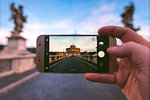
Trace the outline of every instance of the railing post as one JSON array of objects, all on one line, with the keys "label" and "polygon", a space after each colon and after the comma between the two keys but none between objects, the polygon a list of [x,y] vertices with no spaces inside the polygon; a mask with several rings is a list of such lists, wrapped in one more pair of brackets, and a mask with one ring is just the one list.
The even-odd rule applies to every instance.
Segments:
[{"label": "railing post", "polygon": [[52,61],[52,57],[49,57],[49,63],[53,62]]},{"label": "railing post", "polygon": [[97,63],[97,56],[93,56],[93,62],[96,63]]},{"label": "railing post", "polygon": [[57,61],[57,56],[55,56],[54,59],[54,61]]}]

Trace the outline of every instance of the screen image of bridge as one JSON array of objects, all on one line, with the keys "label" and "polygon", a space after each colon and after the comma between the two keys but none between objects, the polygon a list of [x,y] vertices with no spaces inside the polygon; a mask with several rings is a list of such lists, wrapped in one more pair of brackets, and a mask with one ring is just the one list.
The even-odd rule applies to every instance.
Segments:
[{"label": "screen image of bridge", "polygon": [[96,72],[97,70],[97,65],[96,67],[97,59],[97,54],[96,50],[97,44],[97,40],[96,36],[50,36],[49,39],[49,71],[52,72],[60,72],[77,73],[92,72]]}]

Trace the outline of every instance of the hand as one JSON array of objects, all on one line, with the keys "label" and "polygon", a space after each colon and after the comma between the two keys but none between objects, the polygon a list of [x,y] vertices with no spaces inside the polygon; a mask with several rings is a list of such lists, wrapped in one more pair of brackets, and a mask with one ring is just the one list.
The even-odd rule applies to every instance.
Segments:
[{"label": "hand", "polygon": [[115,26],[107,26],[100,29],[99,28],[98,34],[101,35],[110,35],[120,39],[124,44],[120,45],[122,46],[111,47],[107,49],[107,51],[108,53],[117,57],[121,58],[120,61],[117,62],[117,67],[118,71],[113,74],[107,74],[89,73],[85,74],[85,78],[88,80],[96,82],[108,83],[113,84],[115,83],[116,84],[121,88],[123,93],[124,93],[128,100],[150,100],[149,96],[150,90],[150,58],[150,42],[149,42],[132,30],[128,28]]}]

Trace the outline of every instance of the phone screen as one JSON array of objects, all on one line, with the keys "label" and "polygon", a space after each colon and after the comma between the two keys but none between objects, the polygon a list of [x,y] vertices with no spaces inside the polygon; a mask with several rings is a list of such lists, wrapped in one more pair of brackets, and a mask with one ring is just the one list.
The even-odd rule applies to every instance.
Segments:
[{"label": "phone screen", "polygon": [[[100,65],[97,65],[99,60],[98,59],[99,56],[97,52],[98,48],[97,49],[98,45],[100,47],[101,45],[101,50],[103,47],[103,52],[105,52],[104,49],[106,46],[104,48],[104,42],[106,42],[106,40],[99,36],[94,35],[92,36],[46,36],[46,50],[47,50],[45,59],[47,59],[45,63],[46,64],[45,68],[45,72],[49,72],[68,73],[82,73],[91,72],[95,73],[97,72],[101,72],[99,67],[101,67],[101,71],[102,70],[104,59],[106,63],[107,62],[109,61],[106,61],[106,57],[100,57],[101,61],[102,62],[98,64]],[[99,42],[98,39],[103,40]],[[104,55],[107,56],[108,54]]]}]

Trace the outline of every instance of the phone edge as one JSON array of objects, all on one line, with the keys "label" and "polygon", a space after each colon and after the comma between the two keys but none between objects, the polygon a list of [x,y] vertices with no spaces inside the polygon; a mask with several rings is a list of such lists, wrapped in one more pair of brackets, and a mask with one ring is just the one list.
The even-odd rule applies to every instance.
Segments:
[{"label": "phone edge", "polygon": [[[45,58],[44,59],[45,53],[45,49],[44,51],[45,47],[45,44],[44,46],[45,42],[44,39],[45,41],[45,35],[41,35],[37,38],[36,45],[36,68],[39,72],[44,73],[44,68],[45,64],[44,66],[44,60]],[[43,67],[41,67],[42,65]],[[39,46],[39,44],[40,44],[40,45]]]},{"label": "phone edge", "polygon": [[[116,61],[116,57],[112,55],[109,54],[109,73],[112,74],[117,71]],[[116,45],[116,38],[115,37],[109,36],[109,47],[117,46]]]}]

